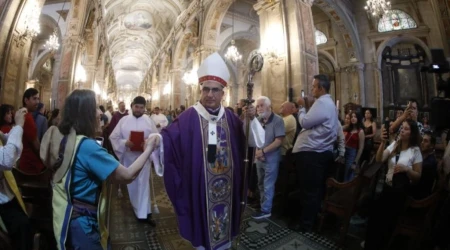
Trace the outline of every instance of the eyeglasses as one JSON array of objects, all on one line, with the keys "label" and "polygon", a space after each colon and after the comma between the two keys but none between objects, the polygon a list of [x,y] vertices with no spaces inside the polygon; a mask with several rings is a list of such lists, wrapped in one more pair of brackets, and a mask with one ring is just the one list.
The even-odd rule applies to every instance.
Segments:
[{"label": "eyeglasses", "polygon": [[210,91],[214,94],[215,94],[219,93],[222,89],[221,88],[217,88],[203,87],[202,90],[203,93],[206,94],[210,93]]}]

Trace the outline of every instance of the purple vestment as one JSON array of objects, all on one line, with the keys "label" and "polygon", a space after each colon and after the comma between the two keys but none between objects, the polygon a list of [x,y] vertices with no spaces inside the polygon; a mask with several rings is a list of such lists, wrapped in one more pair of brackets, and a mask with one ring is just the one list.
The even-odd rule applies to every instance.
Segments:
[{"label": "purple vestment", "polygon": [[[208,130],[208,122],[199,116],[198,112],[192,107],[185,111],[168,127],[161,132],[164,144],[164,179],[167,193],[174,207],[178,220],[180,235],[191,242],[194,247],[202,246],[208,249],[216,249],[231,241],[239,232],[239,227],[241,211],[241,186],[244,164],[244,149],[245,139],[242,123],[237,116],[227,109],[221,120],[217,123],[218,143],[217,159],[215,164],[206,163],[206,149]],[[225,233],[227,239],[223,238]]]}]

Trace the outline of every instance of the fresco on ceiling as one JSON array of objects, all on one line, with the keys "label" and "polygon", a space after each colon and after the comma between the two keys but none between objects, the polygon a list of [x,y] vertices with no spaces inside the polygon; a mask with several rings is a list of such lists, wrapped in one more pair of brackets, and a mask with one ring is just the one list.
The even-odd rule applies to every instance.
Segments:
[{"label": "fresco on ceiling", "polygon": [[150,13],[146,11],[140,10],[132,12],[125,17],[124,22],[124,26],[129,29],[134,30],[144,30],[148,29],[152,27],[152,18]]}]

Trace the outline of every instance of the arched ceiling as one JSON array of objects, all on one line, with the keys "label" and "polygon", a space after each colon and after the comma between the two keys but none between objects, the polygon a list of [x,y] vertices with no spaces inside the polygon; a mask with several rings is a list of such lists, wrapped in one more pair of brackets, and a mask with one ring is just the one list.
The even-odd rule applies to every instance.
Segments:
[{"label": "arched ceiling", "polygon": [[134,88],[138,88],[144,77],[155,55],[166,38],[181,12],[186,8],[191,0],[103,0],[104,12],[110,56],[116,79],[117,85],[122,86],[131,86]]}]

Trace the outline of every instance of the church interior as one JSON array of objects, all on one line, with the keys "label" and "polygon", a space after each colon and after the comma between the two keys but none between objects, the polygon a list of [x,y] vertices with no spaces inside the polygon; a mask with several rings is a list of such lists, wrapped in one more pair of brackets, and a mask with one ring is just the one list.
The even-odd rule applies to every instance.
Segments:
[{"label": "church interior", "polygon": [[[439,226],[440,216],[450,217],[449,213],[441,213],[442,207],[449,207],[448,173],[440,170],[446,150],[449,121],[450,69],[450,0],[326,0],[0,0],[0,103],[11,105],[15,111],[23,107],[23,93],[30,88],[38,89],[40,101],[49,115],[56,109],[62,109],[66,99],[73,90],[88,89],[95,91],[97,104],[117,111],[121,102],[128,110],[135,96],[144,96],[149,116],[156,107],[173,120],[182,110],[198,102],[201,95],[197,71],[207,57],[216,52],[222,56],[231,74],[221,105],[235,111],[242,108],[240,101],[248,97],[248,85],[252,55],[261,54],[264,60],[262,70],[253,76],[253,98],[268,96],[273,112],[278,114],[283,102],[294,102],[312,94],[314,75],[325,75],[330,83],[329,93],[336,104],[340,120],[344,122],[346,115],[355,112],[362,117],[368,109],[376,127],[368,160],[354,179],[347,182],[331,177],[326,182],[321,209],[313,232],[298,232],[289,227],[289,221],[297,215],[300,201],[295,197],[294,168],[289,160],[284,160],[282,184],[276,184],[272,218],[256,220],[251,217],[255,205],[250,202],[244,213],[241,242],[236,249],[315,249],[364,249],[369,206],[366,201],[380,192],[386,170],[374,161],[380,141],[381,128],[386,119],[393,121],[409,106],[409,100],[416,100],[418,121],[431,130],[436,138],[434,152],[438,162],[433,192],[421,200],[409,199],[386,244],[386,249],[450,249],[437,246],[434,232]],[[178,224],[172,204],[165,191],[162,177],[152,175],[152,201],[158,204],[160,213],[153,216],[157,227],[136,222],[125,185],[109,185],[108,224],[112,249],[157,249],[172,250],[195,249],[178,234]],[[51,190],[47,184],[33,186],[37,180],[48,177],[14,173],[35,233],[35,249],[56,249],[52,230]],[[6,232],[0,228],[0,249],[12,249]]]}]

